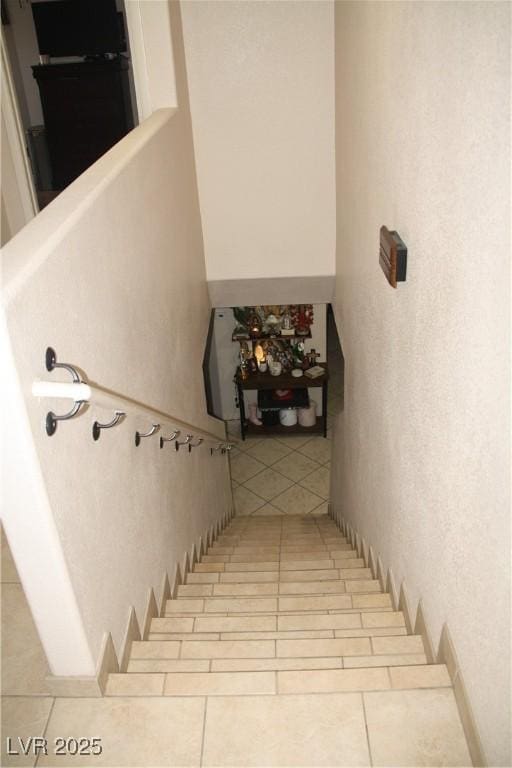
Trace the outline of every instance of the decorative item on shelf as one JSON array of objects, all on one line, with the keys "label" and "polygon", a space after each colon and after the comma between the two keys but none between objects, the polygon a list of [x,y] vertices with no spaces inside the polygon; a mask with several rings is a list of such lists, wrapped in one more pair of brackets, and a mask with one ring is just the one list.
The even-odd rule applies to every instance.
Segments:
[{"label": "decorative item on shelf", "polygon": [[276,400],[281,401],[291,400],[293,396],[293,391],[290,389],[277,389],[274,394]]},{"label": "decorative item on shelf", "polygon": [[291,372],[292,377],[297,378],[302,377],[303,375],[303,370],[300,368],[294,368]]},{"label": "decorative item on shelf", "polygon": [[302,408],[298,409],[298,421],[301,426],[307,427],[316,426],[316,411],[317,405],[315,401],[310,399],[309,403],[309,407]]},{"label": "decorative item on shelf", "polygon": [[276,315],[271,312],[266,318],[265,323],[265,330],[270,337],[274,337],[280,335],[280,322]]},{"label": "decorative item on shelf", "polygon": [[240,367],[241,379],[246,380],[249,376],[249,368],[248,364],[249,352],[246,342],[242,342],[240,346],[239,358],[240,362]]},{"label": "decorative item on shelf", "polygon": [[282,363],[278,361],[273,360],[269,365],[270,374],[273,376],[277,376],[281,375],[282,371]]},{"label": "decorative item on shelf", "polygon": [[253,425],[261,426],[263,422],[258,418],[258,408],[257,403],[249,403],[249,420]]},{"label": "decorative item on shelf", "polygon": [[258,314],[255,312],[251,314],[249,321],[249,334],[251,338],[257,338],[261,336],[262,330],[262,322]]},{"label": "decorative item on shelf", "polygon": [[234,307],[233,311],[237,324],[232,335],[233,340],[246,340],[250,338],[248,329],[249,315],[249,307]]},{"label": "decorative item on shelf", "polygon": [[281,425],[290,427],[296,425],[298,419],[297,414],[297,410],[292,408],[287,409],[281,409],[279,412],[279,418]]},{"label": "decorative item on shelf", "polygon": [[310,368],[304,372],[306,376],[312,379],[314,379],[324,375],[325,371],[323,367],[317,365],[315,366]]},{"label": "decorative item on shelf", "polygon": [[293,335],[294,331],[292,320],[287,307],[285,307],[282,315],[281,324],[281,334],[284,336],[289,336]]},{"label": "decorative item on shelf", "polygon": [[308,353],[307,351],[306,357],[308,361],[310,367],[312,367],[316,365],[317,358],[321,357],[321,354],[317,352],[313,347]]},{"label": "decorative item on shelf", "polygon": [[294,319],[295,330],[298,336],[308,336],[310,333],[310,326],[312,325],[314,316],[312,305],[298,305]]},{"label": "decorative item on shelf", "polygon": [[258,371],[258,365],[257,361],[254,357],[250,357],[247,362],[248,362],[248,367],[250,375],[251,374],[256,374]]},{"label": "decorative item on shelf", "polygon": [[304,347],[304,343],[301,341],[296,343],[292,346],[292,350],[294,366],[296,368],[303,368],[305,358]]}]

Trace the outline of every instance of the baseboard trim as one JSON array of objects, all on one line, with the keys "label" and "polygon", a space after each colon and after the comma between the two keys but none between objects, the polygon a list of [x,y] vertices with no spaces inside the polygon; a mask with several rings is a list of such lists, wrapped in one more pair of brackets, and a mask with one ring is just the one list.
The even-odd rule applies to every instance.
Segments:
[{"label": "baseboard trim", "polygon": [[128,665],[132,643],[141,639],[145,640],[149,636],[152,619],[164,615],[167,600],[176,598],[179,586],[185,582],[188,573],[207,551],[229,523],[234,515],[232,507],[224,516],[213,524],[209,528],[183,557],[182,564],[176,563],[172,587],[167,572],[163,575],[159,601],[157,601],[153,588],[149,588],[147,601],[141,631],[135,608],[131,605],[119,660],[110,633],[105,632],[99,656],[95,676],[64,676],[46,675],[46,681],[49,695],[54,697],[85,698],[102,697],[105,693],[108,677],[110,673],[126,672]]},{"label": "baseboard trim", "polygon": [[338,518],[330,507],[329,515],[333,520],[371,571],[374,579],[378,579],[384,591],[390,592],[394,609],[402,611],[408,633],[420,635],[422,638],[428,663],[445,664],[451,679],[455,698],[473,765],[479,768],[488,766],[463,677],[447,623],[443,627],[436,655],[421,598],[418,604],[415,618],[411,609],[406,586],[402,581],[398,594],[391,568],[385,573],[381,558],[369,544],[342,517]]}]

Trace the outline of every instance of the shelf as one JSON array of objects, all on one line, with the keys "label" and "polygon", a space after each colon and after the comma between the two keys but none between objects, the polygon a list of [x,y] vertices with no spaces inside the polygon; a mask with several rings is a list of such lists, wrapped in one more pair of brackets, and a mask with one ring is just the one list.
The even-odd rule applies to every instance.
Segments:
[{"label": "shelf", "polygon": [[312,335],[310,330],[309,333],[305,335],[296,334],[288,335],[275,335],[263,334],[259,336],[255,337],[243,338],[240,339],[231,337],[233,342],[246,342],[251,341],[255,342],[260,341],[288,340],[298,339],[303,340],[311,339]]},{"label": "shelf", "polygon": [[318,434],[322,435],[324,430],[323,419],[322,417],[316,419],[316,425],[309,427],[305,427],[298,424],[291,426],[286,426],[279,424],[270,426],[260,425],[262,426],[255,425],[251,422],[246,422],[245,430],[247,434],[256,435],[262,435],[304,434]]},{"label": "shelf", "polygon": [[269,372],[250,374],[246,379],[242,379],[238,371],[236,378],[237,384],[244,390],[275,389],[313,388],[322,387],[328,380],[328,373],[326,363],[319,363],[319,365],[325,369],[325,374],[319,377],[312,379],[304,375],[297,378],[291,376],[291,374],[283,374],[274,377]]}]

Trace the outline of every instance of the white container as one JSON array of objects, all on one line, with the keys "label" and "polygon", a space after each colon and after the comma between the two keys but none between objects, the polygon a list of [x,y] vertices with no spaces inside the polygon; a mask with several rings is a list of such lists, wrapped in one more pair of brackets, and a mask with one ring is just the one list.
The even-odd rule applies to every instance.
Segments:
[{"label": "white container", "polygon": [[302,426],[306,427],[310,427],[315,426],[316,422],[316,410],[317,406],[316,401],[310,400],[310,406],[307,408],[302,408],[298,409],[298,423]]},{"label": "white container", "polygon": [[297,424],[297,409],[281,409],[279,412],[280,423],[284,426],[293,426]]}]

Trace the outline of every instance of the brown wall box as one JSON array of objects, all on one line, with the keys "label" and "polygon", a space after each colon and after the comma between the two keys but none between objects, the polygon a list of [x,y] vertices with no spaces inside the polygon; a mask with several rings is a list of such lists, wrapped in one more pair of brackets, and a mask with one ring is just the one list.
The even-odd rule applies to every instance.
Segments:
[{"label": "brown wall box", "polygon": [[393,288],[397,288],[397,282],[405,281],[406,277],[407,255],[407,248],[406,246],[396,231],[390,231],[386,226],[382,226],[380,230],[380,242],[379,263],[388,281]]}]

